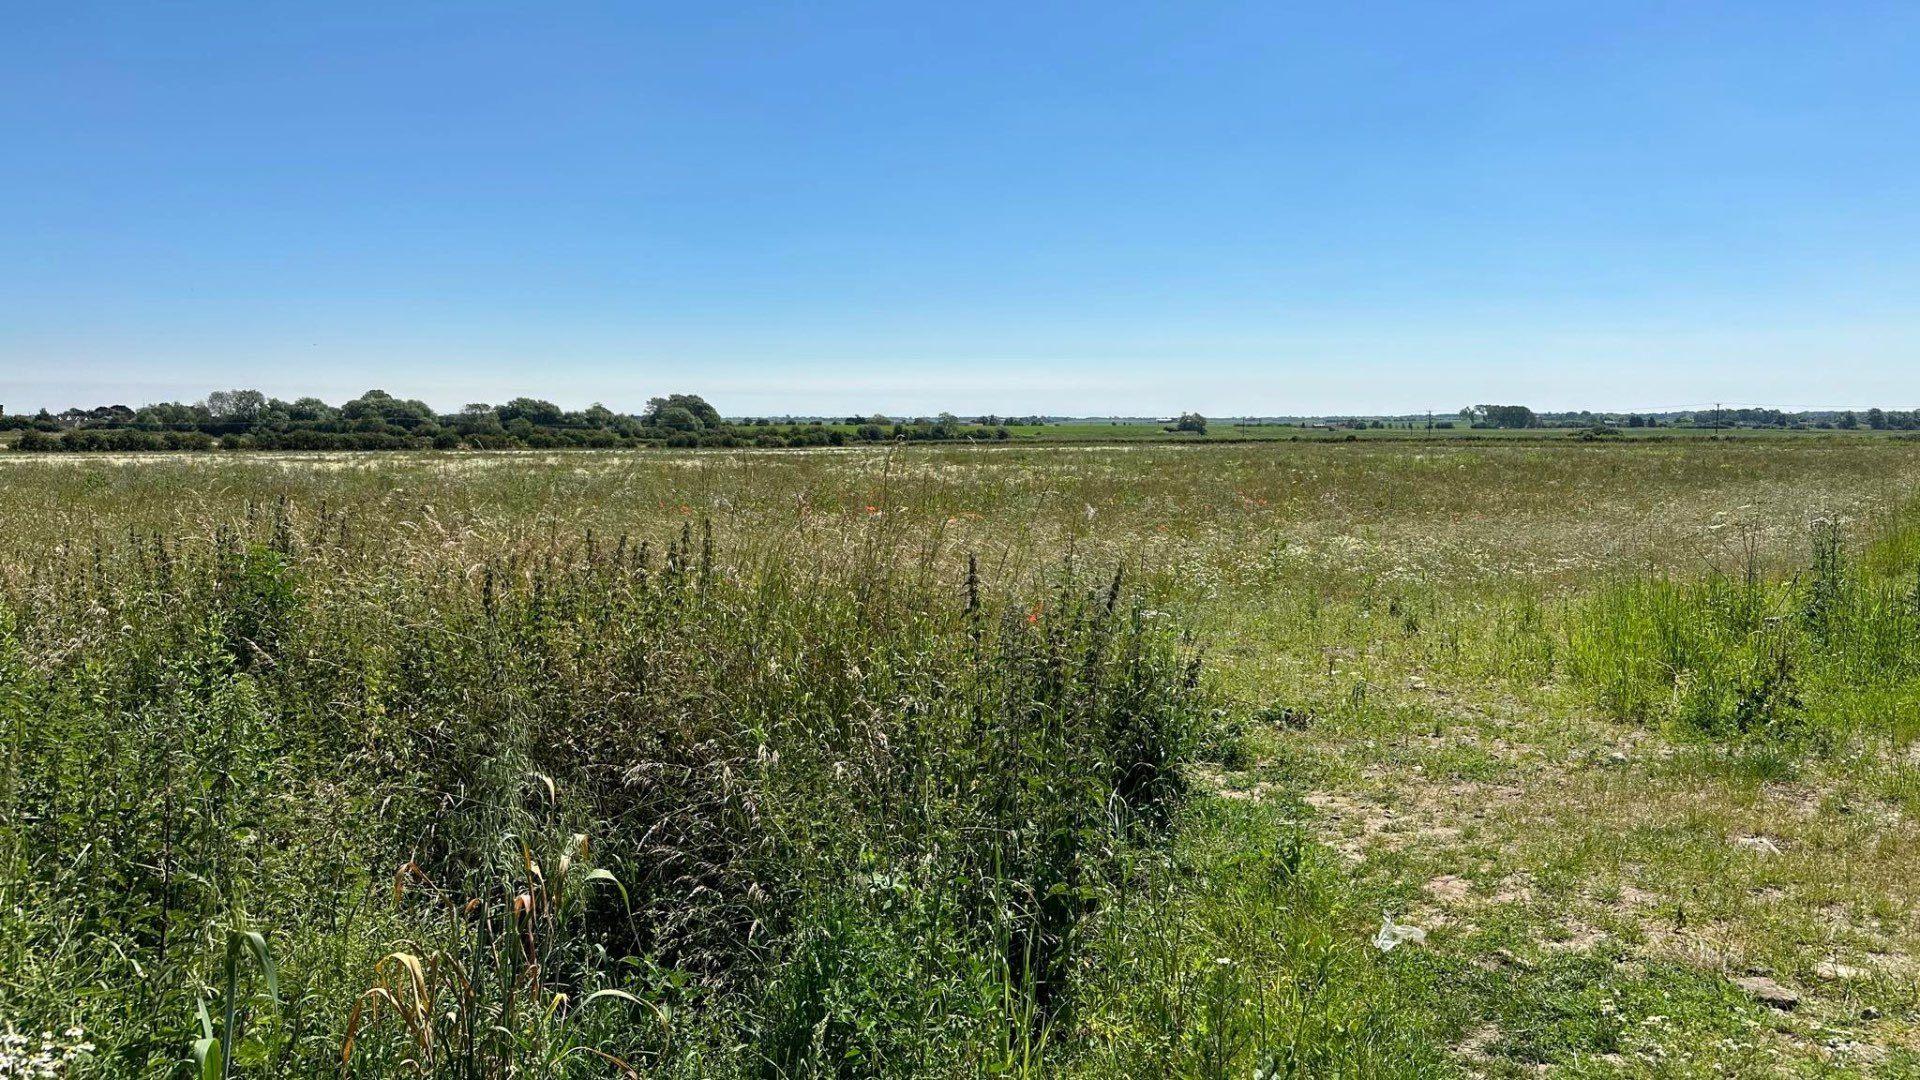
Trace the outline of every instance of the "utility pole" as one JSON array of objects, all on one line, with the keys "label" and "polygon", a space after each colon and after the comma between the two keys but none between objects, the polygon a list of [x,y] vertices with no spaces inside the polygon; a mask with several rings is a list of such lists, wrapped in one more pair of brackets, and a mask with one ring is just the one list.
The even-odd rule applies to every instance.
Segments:
[{"label": "utility pole", "polygon": [[1714,427],[1717,432],[1723,427],[1723,409],[1721,403],[1716,402],[1715,407],[1715,422]]}]

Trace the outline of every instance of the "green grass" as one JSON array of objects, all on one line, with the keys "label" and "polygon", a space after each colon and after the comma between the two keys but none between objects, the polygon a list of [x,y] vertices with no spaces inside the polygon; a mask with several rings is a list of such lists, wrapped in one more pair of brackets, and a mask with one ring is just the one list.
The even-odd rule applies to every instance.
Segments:
[{"label": "green grass", "polygon": [[[1920,1015],[1912,958],[1920,944],[1920,780],[1907,741],[1905,593],[1915,558],[1901,515],[1920,482],[1920,443],[1891,439],[1787,437],[1590,443],[1496,439],[768,452],[190,456],[0,461],[0,793],[0,1029],[93,1043],[71,1075],[185,1075],[217,1048],[237,1076],[339,1074],[379,1074],[624,1076],[715,1075],[1410,1076],[1850,1074],[1911,1068]],[[1755,1003],[1732,980],[1763,973],[1802,994],[1793,1014]],[[1839,519],[1834,573],[1813,574],[1813,522]],[[1790,651],[1793,694],[1760,697],[1775,639]],[[1370,945],[1385,912],[1428,936],[1389,953]]]},{"label": "green grass", "polygon": [[1623,719],[1665,721],[1704,736],[1774,742],[1813,739],[1833,747],[1876,736],[1903,748],[1920,735],[1920,563],[1911,526],[1903,516],[1899,530],[1877,538],[1861,559],[1849,551],[1836,522],[1814,524],[1807,565],[1788,579],[1768,579],[1751,558],[1733,574],[1715,574],[1697,580],[1631,579],[1601,588],[1576,623],[1568,657],[1576,678],[1592,686],[1600,702]]}]

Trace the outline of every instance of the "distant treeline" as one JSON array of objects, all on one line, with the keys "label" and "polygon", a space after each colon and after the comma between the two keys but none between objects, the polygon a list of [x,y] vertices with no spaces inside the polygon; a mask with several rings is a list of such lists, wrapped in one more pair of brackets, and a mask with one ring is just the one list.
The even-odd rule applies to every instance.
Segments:
[{"label": "distant treeline", "polygon": [[[0,432],[21,431],[15,450],[40,451],[546,449],[649,447],[823,447],[901,441],[1002,441],[1013,437],[1008,428],[1054,426],[1086,426],[1097,421],[1056,416],[886,417],[725,418],[699,395],[675,394],[653,398],[641,414],[617,413],[599,404],[572,412],[547,401],[522,397],[500,405],[470,404],[452,414],[438,414],[425,403],[374,390],[336,407],[311,396],[287,402],[253,390],[216,391],[198,403],[166,402],[136,409],[117,404],[11,416],[0,407]],[[1588,438],[1642,428],[1920,431],[1920,411],[1870,409],[1785,411],[1762,406],[1662,412],[1537,412],[1524,405],[1476,405],[1448,413],[1329,417],[1247,417],[1216,421],[1233,434],[1249,427],[1342,430],[1566,429]],[[1174,419],[1106,418],[1107,425],[1151,425],[1173,436],[1207,436],[1210,421],[1197,413],[1184,413]]]},{"label": "distant treeline", "polygon": [[1501,428],[1613,426],[1631,428],[1675,427],[1704,428],[1737,428],[1920,430],[1920,411],[1894,411],[1872,408],[1864,410],[1811,410],[1791,412],[1768,407],[1733,407],[1656,413],[1571,411],[1537,413],[1525,406],[1499,406],[1483,405],[1461,410],[1460,418],[1471,426]]},{"label": "distant treeline", "polygon": [[1539,413],[1525,405],[1478,405],[1460,409],[1457,413],[1368,417],[1331,417],[1292,421],[1311,426],[1358,429],[1431,428],[1450,430],[1455,428],[1517,430],[1529,429],[1684,428],[1726,428],[1802,430],[1920,430],[1920,412],[1879,409],[1786,411],[1767,407],[1739,407],[1658,412],[1598,412],[1588,410]]},{"label": "distant treeline", "polygon": [[436,414],[427,404],[374,390],[336,407],[313,397],[286,402],[253,390],[216,391],[200,403],[161,403],[134,409],[120,404],[9,418],[0,409],[0,430],[24,430],[14,449],[34,451],[539,449],[646,447],[807,447],[891,441],[1004,440],[1010,437],[1005,425],[962,420],[949,414],[910,420],[851,417],[838,425],[824,421],[727,420],[699,395],[675,394],[652,399],[642,414],[620,414],[598,404],[573,412],[546,401],[520,397],[501,405],[471,404],[452,414]]}]

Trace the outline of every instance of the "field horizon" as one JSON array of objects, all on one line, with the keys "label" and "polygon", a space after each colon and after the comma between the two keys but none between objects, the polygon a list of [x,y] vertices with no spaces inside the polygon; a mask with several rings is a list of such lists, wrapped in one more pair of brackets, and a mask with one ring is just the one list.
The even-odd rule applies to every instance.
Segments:
[{"label": "field horizon", "polygon": [[1920,4],[624,4],[106,4],[7,5],[0,324],[0,1080],[1459,1080],[1920,1077],[1920,207]]}]

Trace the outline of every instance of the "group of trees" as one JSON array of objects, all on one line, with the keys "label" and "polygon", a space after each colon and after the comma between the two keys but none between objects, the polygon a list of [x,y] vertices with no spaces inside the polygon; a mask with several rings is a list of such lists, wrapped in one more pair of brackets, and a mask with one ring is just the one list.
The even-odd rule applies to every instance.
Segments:
[{"label": "group of trees", "polygon": [[1716,428],[1777,428],[1784,429],[1855,430],[1863,429],[1907,431],[1920,430],[1920,410],[1887,410],[1876,407],[1863,410],[1812,410],[1791,412],[1765,407],[1726,407],[1640,418],[1645,426],[1678,426]]},{"label": "group of trees", "polygon": [[1904,411],[1886,411],[1879,408],[1869,408],[1863,415],[1848,411],[1840,413],[1834,420],[1835,427],[1850,429],[1864,427],[1876,430],[1920,430],[1920,410]]},{"label": "group of trees", "polygon": [[1480,428],[1521,429],[1543,426],[1541,420],[1529,407],[1522,405],[1493,405],[1484,404],[1461,409],[1460,418],[1471,427]]},{"label": "group of trees", "polygon": [[1811,410],[1790,412],[1770,407],[1747,406],[1651,413],[1624,413],[1580,411],[1537,413],[1525,406],[1478,405],[1460,410],[1460,418],[1471,428],[1586,428],[1601,427],[1648,428],[1671,427],[1696,428],[1727,428],[1828,429],[1920,430],[1920,410],[1901,411],[1872,408],[1865,410]]},{"label": "group of trees", "polygon": [[776,423],[769,420],[729,421],[699,395],[673,394],[651,399],[642,414],[621,414],[598,404],[574,412],[544,400],[520,397],[499,405],[475,403],[450,414],[438,414],[423,402],[372,390],[337,407],[313,397],[284,401],[253,390],[216,391],[198,403],[166,402],[133,409],[120,405],[7,418],[0,410],[0,429],[25,429],[15,448],[27,451],[117,451],[234,449],[295,450],[518,449],[605,448],[645,446],[786,447],[906,440],[1009,439],[1005,426],[988,427],[943,414],[938,419],[907,422],[872,420],[844,426],[818,421]]}]

